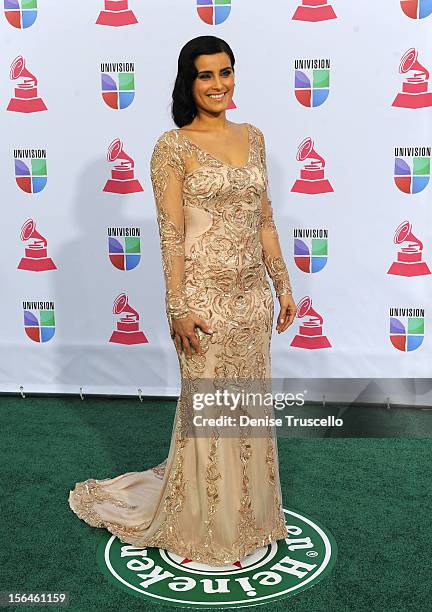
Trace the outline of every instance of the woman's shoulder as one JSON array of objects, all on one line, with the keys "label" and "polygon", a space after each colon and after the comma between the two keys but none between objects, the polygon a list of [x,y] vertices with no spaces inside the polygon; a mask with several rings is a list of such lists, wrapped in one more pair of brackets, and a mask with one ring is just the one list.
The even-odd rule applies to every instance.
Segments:
[{"label": "woman's shoulder", "polygon": [[163,132],[157,139],[154,146],[153,151],[153,157],[176,157],[181,158],[181,148],[177,129],[170,129]]},{"label": "woman's shoulder", "polygon": [[171,129],[164,131],[157,139],[155,145],[156,146],[166,144],[164,145],[168,145],[172,146],[175,145],[178,141],[178,134],[176,129]]},{"label": "woman's shoulder", "polygon": [[264,139],[264,135],[261,129],[255,125],[250,123],[249,124],[249,125],[251,129],[259,138]]},{"label": "woman's shoulder", "polygon": [[258,128],[255,124],[249,123],[249,126],[254,130],[258,132],[261,132],[260,128]]},{"label": "woman's shoulder", "polygon": [[178,139],[178,133],[176,129],[171,129],[165,131],[158,137],[154,146],[150,164],[153,170],[156,171],[160,166],[169,165],[176,169],[179,176],[183,175],[185,171],[182,149]]}]

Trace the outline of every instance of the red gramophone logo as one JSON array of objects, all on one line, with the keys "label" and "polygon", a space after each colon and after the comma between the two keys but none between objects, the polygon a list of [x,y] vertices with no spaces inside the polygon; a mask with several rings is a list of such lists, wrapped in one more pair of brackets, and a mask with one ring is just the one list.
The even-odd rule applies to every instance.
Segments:
[{"label": "red gramophone logo", "polygon": [[312,349],[329,348],[331,345],[328,339],[323,333],[322,325],[323,323],[323,317],[312,308],[312,300],[309,296],[305,296],[297,305],[297,317],[302,318],[308,316],[307,320],[300,325],[298,334],[293,339],[290,346],[306,349]]},{"label": "red gramophone logo", "polygon": [[113,26],[117,27],[139,23],[131,9],[129,9],[129,5],[128,0],[104,0],[104,10],[101,11],[96,22],[97,25]]},{"label": "red gramophone logo", "polygon": [[47,240],[40,233],[36,231],[36,222],[32,219],[28,219],[22,226],[20,238],[24,243],[33,238],[33,242],[26,246],[25,251],[25,257],[22,258],[18,266],[18,269],[33,271],[37,272],[42,271],[57,269],[53,261],[47,254]]},{"label": "red gramophone logo", "polygon": [[126,194],[144,191],[139,181],[134,178],[134,160],[124,151],[122,141],[117,137],[109,146],[107,156],[107,162],[121,161],[111,169],[111,179],[107,180],[103,191],[120,194]]},{"label": "red gramophone logo", "polygon": [[408,220],[404,220],[397,228],[394,235],[394,244],[402,245],[397,253],[397,260],[392,263],[387,273],[402,276],[410,277],[431,274],[429,267],[422,259],[423,244],[412,232],[412,225]]},{"label": "red gramophone logo", "polygon": [[312,195],[330,192],[334,191],[329,181],[324,176],[325,159],[314,150],[314,143],[311,137],[307,137],[299,145],[296,156],[297,161],[304,161],[309,160],[300,171],[300,178],[296,180],[291,190],[293,192],[308,194]]},{"label": "red gramophone logo", "polygon": [[293,20],[297,20],[313,22],[317,22],[336,18],[337,17],[334,10],[331,5],[329,5],[327,0],[302,0],[302,3],[297,8],[292,18]]},{"label": "red gramophone logo", "polygon": [[117,315],[122,315],[116,325],[117,329],[113,332],[109,341],[114,343],[118,343],[128,345],[148,343],[148,340],[143,332],[139,330],[139,315],[137,311],[128,304],[128,298],[126,294],[122,292],[115,300],[113,308],[113,313]]},{"label": "red gramophone logo", "polygon": [[306,296],[300,300],[297,306],[297,317],[300,319],[307,316],[307,320],[300,325],[299,332],[294,337],[290,345],[300,348],[312,349],[325,348],[331,347],[329,340],[323,333],[322,325],[324,320],[320,314],[312,307],[312,298]]},{"label": "red gramophone logo", "polygon": [[403,82],[402,87],[402,92],[398,93],[391,106],[414,109],[432,106],[432,93],[428,91],[429,72],[418,60],[418,52],[414,47],[406,51],[401,60],[398,73],[408,75],[411,71],[411,76],[407,76]]},{"label": "red gramophone logo", "polygon": [[23,56],[17,56],[12,63],[10,71],[10,77],[13,81],[19,78],[24,79],[15,86],[15,96],[11,98],[6,110],[17,112],[29,113],[47,110],[46,106],[42,99],[37,95],[37,78],[30,72],[26,68]]}]

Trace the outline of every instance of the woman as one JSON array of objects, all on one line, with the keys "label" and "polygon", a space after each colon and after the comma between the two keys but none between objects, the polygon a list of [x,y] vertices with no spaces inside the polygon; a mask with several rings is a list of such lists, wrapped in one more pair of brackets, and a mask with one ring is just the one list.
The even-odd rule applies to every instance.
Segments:
[{"label": "woman", "polygon": [[258,437],[243,433],[237,437],[222,437],[217,427],[206,437],[184,435],[191,418],[191,392],[199,381],[206,381],[218,388],[219,381],[260,380],[270,379],[270,342],[274,311],[272,293],[265,274],[267,268],[280,303],[277,329],[280,334],[292,323],[297,310],[291,294],[290,279],[283,259],[268,197],[264,138],[262,132],[251,124],[237,124],[226,120],[225,111],[232,98],[234,86],[234,56],[227,42],[212,36],[201,36],[188,42],[180,53],[177,77],[173,93],[172,116],[178,128],[164,132],[156,142],[151,160],[151,176],[157,210],[166,290],[166,307],[170,331],[176,347],[182,378],[181,394],[178,402],[169,455],[162,464],[142,472],[132,472],[104,480],[91,479],[77,484],[68,501],[73,511],[91,525],[106,528],[125,542],[139,547],[146,546],[163,548],[195,561],[211,565],[232,564],[258,548],[288,536],[283,515],[276,440],[273,430],[267,429],[265,436]]}]

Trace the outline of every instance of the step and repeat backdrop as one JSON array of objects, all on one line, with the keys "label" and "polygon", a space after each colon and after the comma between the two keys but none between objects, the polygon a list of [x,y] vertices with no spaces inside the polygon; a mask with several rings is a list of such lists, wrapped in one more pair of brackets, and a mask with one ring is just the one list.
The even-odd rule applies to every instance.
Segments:
[{"label": "step and repeat backdrop", "polygon": [[178,362],[165,314],[163,269],[149,167],[153,146],[162,132],[176,127],[171,118],[170,105],[180,49],[191,38],[209,33],[228,41],[236,58],[236,88],[228,120],[255,124],[265,134],[271,199],[282,248],[290,272],[298,313],[292,327],[272,340],[272,376],[295,379],[344,378],[431,379],[432,371],[431,299],[432,295],[432,187],[430,182],[432,135],[432,0],[385,0],[375,3],[335,0],[177,0],[173,2],[150,2],[143,0],[89,0],[77,4],[52,0],[5,0],[0,22],[1,133],[0,168],[3,237],[0,357],[0,391],[165,395],[177,394],[180,386]]}]

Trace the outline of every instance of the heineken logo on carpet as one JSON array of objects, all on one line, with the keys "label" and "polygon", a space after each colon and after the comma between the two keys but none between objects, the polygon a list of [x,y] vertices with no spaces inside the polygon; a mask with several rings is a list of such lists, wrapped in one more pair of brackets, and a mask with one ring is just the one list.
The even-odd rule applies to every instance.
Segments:
[{"label": "heineken logo on carpet", "polygon": [[123,543],[116,537],[107,532],[100,541],[97,552],[97,561],[104,574],[117,586],[138,597],[165,605],[194,608],[216,607],[238,607],[265,604],[294,595],[312,586],[329,574],[336,560],[337,547],[332,534],[315,520],[292,510],[284,510],[286,523],[291,537],[258,549],[232,566],[210,566],[185,559],[174,553],[155,548],[139,548]]}]

